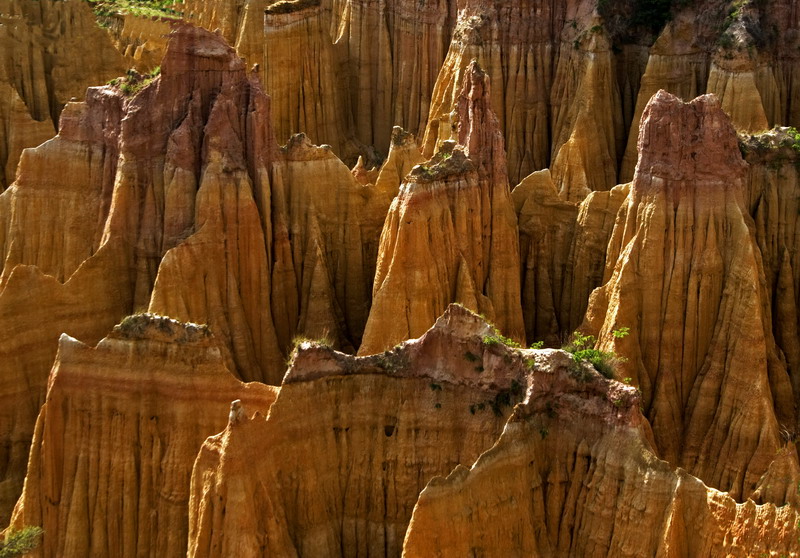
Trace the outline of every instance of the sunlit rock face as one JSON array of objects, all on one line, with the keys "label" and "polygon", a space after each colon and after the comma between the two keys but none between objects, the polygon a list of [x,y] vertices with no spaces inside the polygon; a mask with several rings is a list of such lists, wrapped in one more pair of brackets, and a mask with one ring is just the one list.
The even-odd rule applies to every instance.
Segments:
[{"label": "sunlit rock face", "polygon": [[[37,556],[655,556],[659,557],[797,555],[798,456],[795,446],[800,385],[798,188],[800,12],[790,0],[677,2],[671,7],[643,1],[463,0],[187,0],[169,21],[118,13],[106,31],[95,27],[89,4],[78,1],[0,2],[0,176],[0,526],[42,525],[46,533]],[[591,336],[586,348],[608,352],[597,369],[562,350],[575,330]],[[553,349],[524,349],[535,341]]]},{"label": "sunlit rock face", "polygon": [[389,352],[367,357],[351,357],[312,343],[300,345],[269,414],[228,427],[219,435],[208,439],[198,457],[193,473],[189,556],[354,556],[359,555],[400,556],[409,519],[419,494],[433,476],[448,474],[458,463],[471,463],[497,440],[514,403],[522,398],[531,372],[524,356],[501,345],[485,343],[483,339],[497,334],[484,321],[461,306],[452,305],[423,337],[403,344]]},{"label": "sunlit rock face", "polygon": [[575,370],[575,362],[563,352],[548,350],[535,352],[535,367],[524,402],[518,404],[495,445],[472,463],[461,464],[446,477],[432,479],[420,495],[407,530],[402,554],[404,558],[431,556],[654,556],[707,557],[797,552],[797,512],[794,506],[738,504],[727,494],[710,488],[681,468],[675,469],[654,455],[648,424],[640,410],[641,400],[638,389],[604,378],[592,370],[583,375]]},{"label": "sunlit rock face", "polygon": [[270,129],[269,100],[243,62],[218,34],[186,26],[174,30],[158,77],[129,73],[111,85],[89,89],[84,102],[69,102],[61,116],[59,135],[23,155],[15,182],[0,198],[0,236],[4,263],[0,281],[0,321],[9,324],[0,351],[7,356],[0,367],[2,407],[0,414],[2,507],[6,515],[19,495],[36,414],[44,399],[47,376],[54,359],[60,334],[65,332],[93,345],[127,314],[144,309],[190,322],[209,324],[237,378],[279,384],[285,370],[285,359],[295,335],[326,337],[350,351],[359,345],[368,314],[380,232],[401,172],[413,161],[413,139],[397,140],[405,146],[394,157],[395,175],[384,173],[379,186],[359,181],[326,146],[318,147],[299,136],[280,149]]}]

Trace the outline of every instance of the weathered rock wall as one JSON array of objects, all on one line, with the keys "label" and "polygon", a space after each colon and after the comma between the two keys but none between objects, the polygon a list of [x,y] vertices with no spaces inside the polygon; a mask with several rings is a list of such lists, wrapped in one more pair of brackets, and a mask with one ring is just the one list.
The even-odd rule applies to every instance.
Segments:
[{"label": "weathered rock wall", "polygon": [[425,130],[424,153],[429,158],[436,152],[436,143],[449,137],[446,121],[453,109],[464,69],[474,57],[489,74],[496,90],[493,106],[505,135],[511,181],[515,184],[534,171],[549,167],[561,198],[580,201],[591,191],[606,190],[633,177],[640,116],[651,95],[663,88],[688,100],[707,91],[718,95],[738,130],[758,131],[776,124],[797,124],[796,90],[798,9],[789,0],[776,0],[767,4],[718,0],[659,7],[663,14],[648,14],[649,7],[629,2],[611,6],[590,0],[561,3],[544,0],[509,3],[484,0],[442,0],[422,4],[397,0],[339,0],[223,3],[186,1],[186,19],[222,33],[251,64],[258,64],[268,93],[277,99],[275,126],[281,141],[297,132],[306,132],[313,141],[330,144],[341,158],[352,163],[359,154],[378,160],[388,151],[392,126],[399,125],[421,137]]},{"label": "weathered rock wall", "polygon": [[30,2],[15,0],[4,0],[0,5],[0,52],[0,168],[0,188],[4,189],[14,181],[17,163],[23,149],[36,146],[53,135],[63,106],[72,96],[82,96],[87,86],[103,83],[125,70],[123,57],[117,52],[106,33],[97,27],[90,7],[86,2],[75,0]]},{"label": "weathered rock wall", "polygon": [[243,384],[234,379],[226,367],[223,355],[207,328],[151,315],[129,316],[93,349],[65,335],[61,338],[58,352],[48,383],[48,392],[37,421],[24,489],[11,522],[12,526],[40,525],[48,535],[33,556],[183,556],[187,550],[189,483],[194,458],[206,437],[224,428],[231,402],[238,399],[249,412],[267,413],[278,389],[259,384]]},{"label": "weathered rock wall", "polygon": [[778,128],[766,133],[742,138],[739,145],[749,166],[746,185],[746,203],[755,225],[755,239],[762,257],[767,290],[772,310],[772,327],[776,342],[784,353],[796,398],[800,387],[800,339],[798,335],[798,317],[797,303],[800,285],[797,260],[799,199],[798,166],[798,153],[800,142],[787,128]]},{"label": "weathered rock wall", "polygon": [[470,462],[493,443],[500,432],[513,402],[521,396],[528,367],[519,355],[513,357],[502,347],[483,344],[483,337],[494,333],[481,319],[462,308],[453,306],[424,337],[380,355],[355,358],[312,344],[301,344],[269,415],[228,427],[223,433],[208,440],[199,455],[193,473],[189,556],[195,558],[217,556],[399,556],[409,519],[419,493],[432,476],[445,474],[459,463]]},{"label": "weathered rock wall", "polygon": [[148,71],[159,65],[166,51],[168,36],[172,26],[180,20],[176,18],[164,18],[141,16],[128,13],[112,17],[113,24],[109,24],[108,30],[114,39],[114,45],[127,59],[133,61],[136,67],[143,71]]},{"label": "weathered rock wall", "polygon": [[722,107],[731,118],[737,130],[748,132],[762,132],[776,125],[799,125],[796,83],[791,77],[797,74],[800,59],[798,55],[800,16],[794,3],[779,0],[768,4],[753,2],[734,3],[711,1],[688,5],[669,23],[653,46],[641,87],[620,173],[620,180],[631,180],[636,160],[636,146],[639,117],[651,96],[661,88],[688,100],[704,93],[714,93],[720,98]]},{"label": "weathered rock wall", "polygon": [[[624,42],[593,1],[413,2],[367,0],[187,2],[187,17],[220,32],[177,26],[157,77],[129,73],[61,110],[59,136],[21,153],[23,145],[48,137],[65,71],[47,42],[81,26],[87,11],[69,1],[10,7],[10,38],[6,118],[5,170],[21,152],[15,181],[0,197],[0,447],[0,523],[5,523],[29,473],[14,522],[45,525],[44,555],[314,555],[487,554],[708,556],[795,552],[799,467],[795,444],[800,373],[797,240],[797,134],[787,127],[737,140],[735,132],[795,122],[798,8],[788,1],[734,5],[718,0],[681,8],[648,52],[647,39]],[[201,352],[236,377],[178,384],[202,358],[178,339],[104,337],[123,316],[144,309],[208,326],[217,341]],[[508,351],[504,336],[558,347],[581,322],[602,349],[624,357],[613,374],[642,391],[603,379],[562,353]],[[272,411],[234,422],[205,443],[188,486],[193,447],[223,427],[228,399],[240,397],[242,380],[284,385]],[[423,339],[371,357],[350,357],[305,342],[286,376],[292,346],[304,336],[349,352],[378,353],[425,333],[454,300],[496,322],[500,332],[453,306]],[[152,403],[165,424],[146,432],[167,453],[143,455],[135,444]],[[119,46],[133,52],[155,28],[134,19]],[[104,381],[120,368],[131,383],[117,394]],[[686,96],[715,91],[688,104],[657,90],[663,86]],[[527,383],[531,393],[506,426],[505,417]],[[183,410],[201,401],[213,406],[207,417]],[[66,340],[47,385],[62,332],[88,343]],[[166,391],[192,393],[170,407]],[[640,141],[624,151],[629,127]],[[352,171],[336,156],[359,160]],[[29,127],[31,109],[45,116]],[[628,169],[632,182],[615,186]],[[67,53],[70,39],[52,50]]]},{"label": "weathered rock wall", "polygon": [[0,352],[9,355],[2,367],[3,400],[0,429],[3,492],[2,517],[6,517],[21,488],[27,450],[60,333],[66,332],[94,344],[122,317],[143,308],[196,323],[208,323],[231,360],[231,370],[240,378],[278,384],[285,370],[285,358],[295,335],[325,336],[350,349],[359,344],[369,305],[380,227],[397,184],[386,176],[381,187],[361,183],[327,149],[308,146],[284,153],[277,147],[269,125],[269,100],[235,54],[217,34],[181,26],[174,32],[160,76],[147,83],[131,73],[110,86],[89,89],[84,103],[70,102],[62,115],[59,136],[24,153],[17,180],[0,198],[0,242],[3,252],[0,305],[6,304],[8,328]]},{"label": "weathered rock wall", "polygon": [[[614,351],[627,359],[619,365],[618,377],[628,377],[642,389],[645,413],[652,426],[659,455],[735,498],[745,500],[755,491],[785,439],[780,431],[792,431],[796,420],[791,386],[786,367],[773,339],[770,303],[761,255],[747,210],[745,180],[747,166],[741,158],[736,135],[717,98],[705,95],[687,104],[661,90],[646,107],[639,139],[640,156],[631,191],[616,223],[608,253],[609,282],[592,294],[584,328],[599,336],[599,347]],[[634,333],[622,338],[613,332],[627,326]]]},{"label": "weathered rock wall", "polygon": [[455,118],[458,126],[451,126],[453,136],[429,162],[414,167],[393,202],[383,230],[373,294],[373,303],[359,354],[370,354],[386,350],[404,339],[421,335],[452,302],[459,302],[494,321],[505,335],[522,340],[524,335],[520,297],[519,244],[516,220],[509,191],[502,134],[491,106],[488,76],[474,62],[465,73]]},{"label": "weathered rock wall", "polygon": [[497,443],[474,463],[457,467],[445,478],[436,478],[429,482],[415,507],[403,548],[403,558],[430,556],[583,556],[587,557],[636,556],[712,557],[792,554],[798,551],[796,508],[789,506],[738,504],[727,495],[705,486],[701,481],[655,457],[650,446],[647,423],[639,410],[640,399],[633,388],[603,379],[592,371],[587,378],[575,373],[573,362],[565,353],[543,351],[535,355],[534,386],[523,403],[517,405]]},{"label": "weathered rock wall", "polygon": [[275,129],[280,142],[298,132],[306,133],[314,142],[330,144],[341,158],[352,164],[360,154],[372,161],[381,160],[389,152],[392,128],[397,124],[421,137],[427,119],[431,94],[455,24],[456,4],[450,0],[420,3],[397,0],[338,0],[270,2],[266,1],[223,3],[186,0],[183,13],[188,21],[220,32],[250,64],[257,64],[267,92],[275,101]]},{"label": "weathered rock wall", "polygon": [[62,134],[38,147],[24,152],[16,182],[0,196],[0,227],[4,267],[0,276],[2,319],[8,333],[0,344],[0,351],[4,356],[0,370],[3,403],[0,407],[0,438],[3,451],[0,457],[2,496],[0,503],[0,522],[4,523],[21,489],[36,413],[44,398],[47,376],[54,359],[60,334],[65,331],[95,344],[122,316],[131,312],[132,300],[126,251],[120,237],[101,244],[102,232],[110,204],[110,185],[115,175],[116,159],[112,145],[120,124],[120,99],[112,95],[90,93],[88,99],[95,109],[97,119],[83,127],[76,126],[86,117],[83,104],[71,103],[62,116]]},{"label": "weathered rock wall", "polygon": [[[352,556],[366,554],[378,556],[565,556],[717,556],[797,552],[797,512],[793,506],[741,504],[654,456],[649,425],[640,410],[641,397],[637,389],[602,377],[587,363],[579,364],[563,351],[514,350],[486,339],[496,335],[487,324],[461,307],[451,306],[429,333],[381,355],[353,359],[312,344],[302,344],[269,415],[232,425],[207,441],[196,462],[192,479],[190,556]],[[507,405],[523,398],[509,416]]]}]

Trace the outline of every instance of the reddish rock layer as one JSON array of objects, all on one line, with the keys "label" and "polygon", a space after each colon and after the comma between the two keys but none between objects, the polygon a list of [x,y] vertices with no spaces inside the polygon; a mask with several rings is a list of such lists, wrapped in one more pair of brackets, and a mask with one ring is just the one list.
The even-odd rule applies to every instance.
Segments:
[{"label": "reddish rock layer", "polygon": [[[451,306],[429,333],[382,355],[353,359],[314,344],[302,344],[269,415],[229,425],[222,434],[208,439],[193,468],[189,556],[352,556],[365,554],[382,556],[552,556],[739,556],[798,551],[797,512],[792,506],[741,504],[654,456],[638,390],[602,377],[586,363],[579,364],[563,351],[518,351],[487,340],[496,334],[484,322],[461,307]],[[500,433],[503,419],[487,409],[495,406],[500,415],[523,392],[526,399],[516,407]],[[448,461],[454,464],[447,479],[434,476]],[[483,451],[474,463],[468,458]]]},{"label": "reddish rock layer", "polygon": [[721,105],[739,131],[761,132],[777,124],[800,126],[800,112],[797,101],[798,85],[794,77],[800,69],[799,43],[800,12],[791,0],[774,0],[770,2],[722,2],[718,0],[708,0],[689,4],[679,10],[653,46],[642,81],[632,125],[620,173],[623,180],[631,179],[636,162],[636,146],[639,118],[651,96],[662,88],[687,100],[703,93],[715,93],[720,99]]}]

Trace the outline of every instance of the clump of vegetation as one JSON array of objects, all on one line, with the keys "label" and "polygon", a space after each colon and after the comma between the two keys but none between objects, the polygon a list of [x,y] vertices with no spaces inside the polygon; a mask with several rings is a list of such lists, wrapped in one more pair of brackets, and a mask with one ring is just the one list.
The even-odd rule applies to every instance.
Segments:
[{"label": "clump of vegetation", "polygon": [[141,74],[134,69],[129,69],[124,76],[110,80],[107,84],[119,88],[122,93],[126,96],[133,96],[151,83],[154,79],[160,75],[160,66],[157,66],[147,74]]},{"label": "clump of vegetation", "polygon": [[297,335],[292,338],[291,344],[292,350],[297,350],[302,344],[309,344],[317,347],[328,348],[328,349],[332,348],[332,341],[325,335],[316,339],[311,338],[301,335]]},{"label": "clump of vegetation", "polygon": [[491,334],[489,335],[484,336],[482,341],[485,346],[493,346],[501,344],[501,342],[499,338],[494,335]]},{"label": "clump of vegetation", "polygon": [[795,152],[800,153],[800,132],[794,127],[790,127],[786,129],[786,133],[790,143],[789,145]]},{"label": "clump of vegetation", "polygon": [[727,31],[724,31],[717,40],[717,45],[724,50],[728,50],[732,49],[735,45],[735,40],[733,35]]},{"label": "clump of vegetation", "polygon": [[497,327],[490,323],[489,324],[492,329],[492,333],[485,335],[482,340],[483,345],[488,347],[500,345],[504,345],[510,348],[518,349],[523,347],[521,344],[514,340],[501,334]]},{"label": "clump of vegetation", "polygon": [[141,17],[167,18],[172,19],[180,17],[183,13],[175,7],[180,3],[175,0],[87,0],[98,18],[104,18],[112,16],[116,14],[129,14]]},{"label": "clump of vegetation", "polygon": [[414,136],[412,133],[405,131],[402,127],[398,126],[394,126],[391,137],[391,142],[393,146],[399,147],[404,145],[410,141],[414,141]]},{"label": "clump of vegetation", "polygon": [[397,346],[395,348],[373,357],[378,365],[386,372],[391,374],[399,371],[408,365],[404,354],[400,352]]},{"label": "clump of vegetation", "polygon": [[507,346],[511,348],[521,348],[520,344],[512,339],[501,334],[496,330],[494,332],[483,337],[482,341],[485,346],[490,346],[503,345]]},{"label": "clump of vegetation", "polygon": [[149,327],[153,328],[162,333],[172,337],[174,341],[181,344],[200,340],[211,335],[209,328],[206,324],[184,323],[169,317],[140,310],[122,319],[119,325],[115,326],[114,330],[122,334],[126,338],[132,339],[143,338]]},{"label": "clump of vegetation", "polygon": [[418,182],[431,182],[437,180],[441,180],[447,177],[459,175],[474,169],[474,165],[459,147],[457,150],[455,142],[451,141],[445,141],[441,146],[438,152],[426,163],[417,165],[411,169],[410,175]]},{"label": "clump of vegetation", "polygon": [[716,42],[717,46],[726,51],[734,48],[736,41],[733,31],[734,26],[742,17],[743,11],[743,7],[747,4],[747,0],[735,0],[730,6],[725,18],[720,28],[720,33]]},{"label": "clump of vegetation", "polygon": [[627,336],[630,332],[629,328],[625,326],[624,326],[612,331],[612,335],[617,339],[621,339]]},{"label": "clump of vegetation", "polygon": [[723,34],[726,34],[734,24],[741,20],[743,16],[745,6],[749,4],[749,0],[734,0],[730,5],[724,21],[722,25],[722,30]]},{"label": "clump of vegetation", "polygon": [[140,336],[144,331],[148,321],[148,315],[144,313],[137,313],[124,317],[118,326],[121,332],[128,336]]},{"label": "clump of vegetation", "polygon": [[290,349],[286,362],[287,366],[291,366],[293,363],[302,345],[308,345],[328,349],[333,349],[333,344],[326,334],[316,340],[302,335],[297,335],[292,338]]},{"label": "clump of vegetation", "polygon": [[[564,350],[572,354],[573,361],[576,365],[576,372],[580,370],[580,364],[586,362],[590,363],[595,369],[606,378],[613,379],[616,364],[622,361],[622,358],[617,355],[613,352],[602,351],[594,347],[596,340],[594,336],[590,335],[584,335],[577,331],[573,333],[571,341],[562,348]],[[611,332],[615,338],[623,338],[629,334],[629,328],[622,327]]]},{"label": "clump of vegetation", "polygon": [[752,164],[762,163],[773,169],[780,168],[783,164],[793,163],[800,169],[800,132],[794,127],[776,127],[768,131],[758,134],[743,134],[739,136],[739,148],[743,158]]},{"label": "clump of vegetation", "polygon": [[755,55],[755,48],[762,48],[777,39],[777,27],[773,25],[764,27],[762,19],[758,15],[759,10],[762,14],[765,8],[763,0],[734,0],[728,6],[718,30],[719,34],[715,44],[724,51],[723,56],[729,59],[734,57],[733,49],[741,51],[746,48],[751,58]]},{"label": "clump of vegetation", "polygon": [[7,532],[3,541],[0,541],[0,558],[12,558],[21,556],[33,550],[39,546],[44,531],[39,527],[27,526],[17,531],[11,531]]},{"label": "clump of vegetation", "polygon": [[[595,25],[590,28],[579,33],[573,41],[573,48],[577,50],[580,48],[582,42],[593,34],[600,34],[603,30],[603,25]],[[575,24],[575,20],[572,21],[573,28],[576,28]]]},{"label": "clump of vegetation", "polygon": [[536,362],[534,358],[529,358],[525,360],[525,364],[529,370],[535,370],[536,366]]},{"label": "clump of vegetation", "polygon": [[319,6],[320,4],[320,0],[280,0],[268,6],[265,10],[265,14],[271,15],[278,14],[283,14],[296,12],[307,8]]},{"label": "clump of vegetation", "polygon": [[168,318],[164,317],[156,320],[155,324],[158,330],[165,334],[170,335],[173,333],[172,320]]}]

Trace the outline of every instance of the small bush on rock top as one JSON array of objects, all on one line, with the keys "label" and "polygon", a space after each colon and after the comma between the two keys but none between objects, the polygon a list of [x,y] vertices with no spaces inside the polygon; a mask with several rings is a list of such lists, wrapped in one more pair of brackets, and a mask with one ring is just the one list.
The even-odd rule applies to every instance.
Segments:
[{"label": "small bush on rock top", "polygon": [[504,336],[495,330],[494,334],[490,334],[483,337],[483,344],[487,346],[493,346],[502,344],[512,348],[520,348],[520,344],[512,339]]},{"label": "small bush on rock top", "polygon": [[[573,360],[576,364],[587,362],[593,365],[596,370],[606,378],[613,379],[614,375],[615,365],[624,359],[613,352],[604,351],[594,348],[596,340],[594,336],[590,335],[584,335],[577,331],[573,335],[572,339],[569,343],[562,347],[562,349],[572,354]],[[611,332],[615,338],[623,338],[629,334],[629,328],[622,327]]]},{"label": "small bush on rock top", "polygon": [[0,541],[0,558],[11,558],[21,556],[38,547],[44,530],[39,527],[27,526],[18,531],[11,531],[5,534],[5,540]]},{"label": "small bush on rock top", "polygon": [[129,69],[124,76],[110,80],[107,84],[118,88],[126,96],[133,96],[149,84],[160,75],[160,66],[157,66],[148,73],[141,74],[134,69]]},{"label": "small bush on rock top", "polygon": [[183,13],[178,9],[181,3],[176,0],[87,0],[93,10],[95,15],[98,19],[105,18],[118,14],[130,14],[138,17],[159,18],[174,18],[178,17]]},{"label": "small bush on rock top", "polygon": [[296,335],[292,338],[289,352],[286,361],[286,366],[291,366],[301,347],[301,346],[305,344],[326,349],[333,349],[333,343],[326,332],[319,338],[315,339],[302,335]]},{"label": "small bush on rock top", "polygon": [[300,11],[307,8],[319,6],[321,2],[318,0],[280,0],[275,2],[265,8],[265,14],[271,15],[276,14],[285,14]]},{"label": "small bush on rock top", "polygon": [[789,137],[791,141],[790,146],[794,151],[800,153],[800,132],[794,127],[790,127],[786,129],[786,132]]}]

